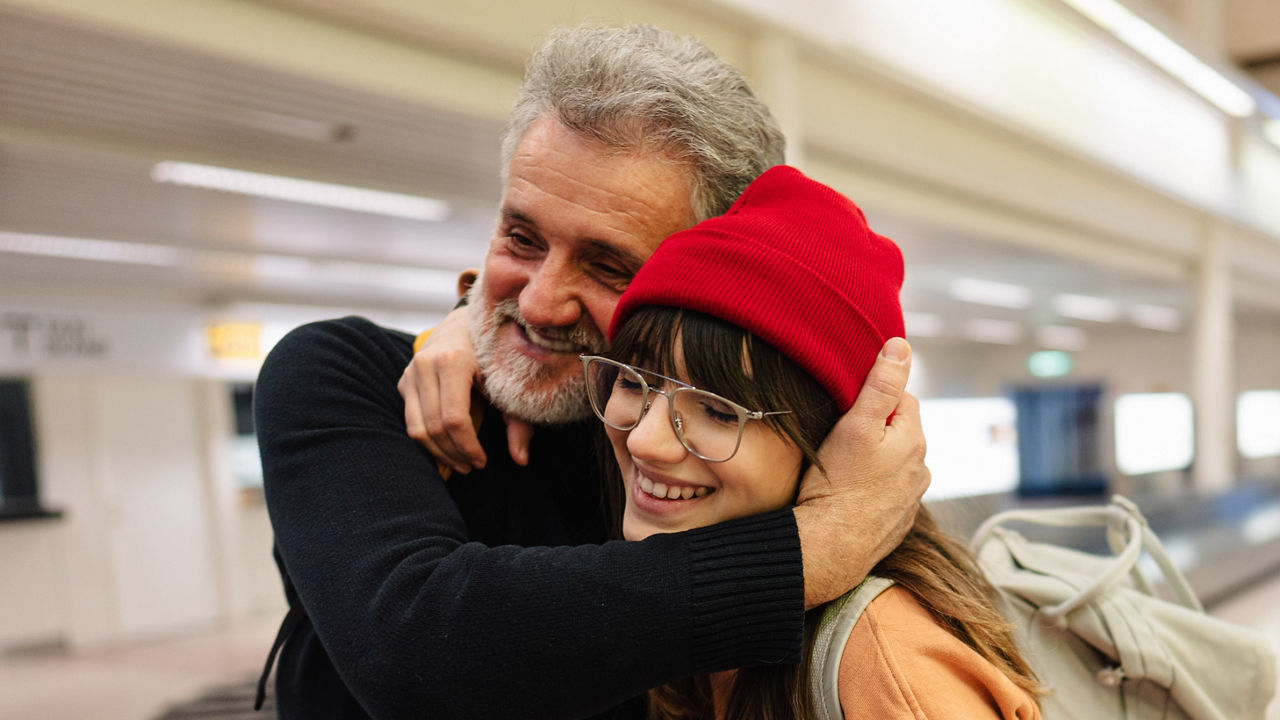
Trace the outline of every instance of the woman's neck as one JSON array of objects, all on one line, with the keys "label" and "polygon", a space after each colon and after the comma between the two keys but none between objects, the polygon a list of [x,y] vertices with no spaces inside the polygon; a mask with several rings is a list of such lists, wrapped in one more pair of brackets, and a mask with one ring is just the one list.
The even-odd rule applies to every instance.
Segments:
[{"label": "woman's neck", "polygon": [[736,670],[729,670],[710,674],[708,677],[712,696],[714,713],[716,720],[724,720],[728,702],[733,687]]}]

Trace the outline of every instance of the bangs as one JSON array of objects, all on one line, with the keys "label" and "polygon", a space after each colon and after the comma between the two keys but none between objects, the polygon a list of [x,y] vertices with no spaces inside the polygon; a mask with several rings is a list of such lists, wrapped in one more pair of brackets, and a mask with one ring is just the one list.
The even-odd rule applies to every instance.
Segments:
[{"label": "bangs", "polygon": [[[681,377],[691,385],[716,393],[752,409],[788,409],[763,407],[769,400],[754,379],[757,353],[751,353],[752,345],[762,343],[751,334],[739,327],[715,317],[694,311],[672,307],[652,306],[636,310],[619,329],[608,356],[613,359],[670,377]],[[683,362],[683,368],[677,365],[677,355]]]},{"label": "bangs", "polygon": [[[836,403],[822,386],[796,363],[772,346],[746,330],[724,320],[691,310],[661,306],[648,306],[637,310],[619,327],[608,355],[612,359],[673,378],[680,377],[694,386],[720,395],[752,410],[791,412],[766,418],[762,421],[798,446],[808,461],[816,463],[816,449],[840,415]],[[683,368],[677,367],[677,355],[683,360]]]}]

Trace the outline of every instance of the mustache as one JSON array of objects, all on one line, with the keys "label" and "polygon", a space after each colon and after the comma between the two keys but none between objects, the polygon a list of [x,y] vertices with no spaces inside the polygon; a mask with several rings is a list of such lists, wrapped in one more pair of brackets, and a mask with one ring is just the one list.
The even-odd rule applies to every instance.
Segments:
[{"label": "mustache", "polygon": [[568,342],[582,347],[590,354],[603,352],[609,347],[600,331],[596,329],[588,316],[584,314],[573,326],[546,328],[532,325],[525,320],[520,312],[518,300],[507,298],[496,303],[491,313],[495,326],[506,321],[514,322],[527,331],[533,328],[540,336],[554,340]]}]

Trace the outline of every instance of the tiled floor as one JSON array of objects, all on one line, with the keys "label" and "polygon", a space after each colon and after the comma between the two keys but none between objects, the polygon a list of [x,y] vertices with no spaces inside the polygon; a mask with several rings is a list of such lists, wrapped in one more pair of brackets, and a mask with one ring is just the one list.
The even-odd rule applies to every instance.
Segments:
[{"label": "tiled floor", "polygon": [[275,633],[279,618],[266,618],[233,628],[203,632],[127,646],[72,654],[52,650],[0,658],[0,720],[151,720],[171,704],[195,697],[203,688],[250,677],[260,669]]}]

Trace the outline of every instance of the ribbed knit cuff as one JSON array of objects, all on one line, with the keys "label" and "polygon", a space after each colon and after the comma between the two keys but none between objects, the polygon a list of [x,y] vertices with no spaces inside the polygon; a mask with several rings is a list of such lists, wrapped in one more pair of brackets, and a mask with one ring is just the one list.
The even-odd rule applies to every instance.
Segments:
[{"label": "ribbed knit cuff", "polygon": [[800,542],[794,515],[789,509],[688,531],[695,672],[706,673],[750,665],[799,662],[802,652],[804,613],[804,583]]}]

